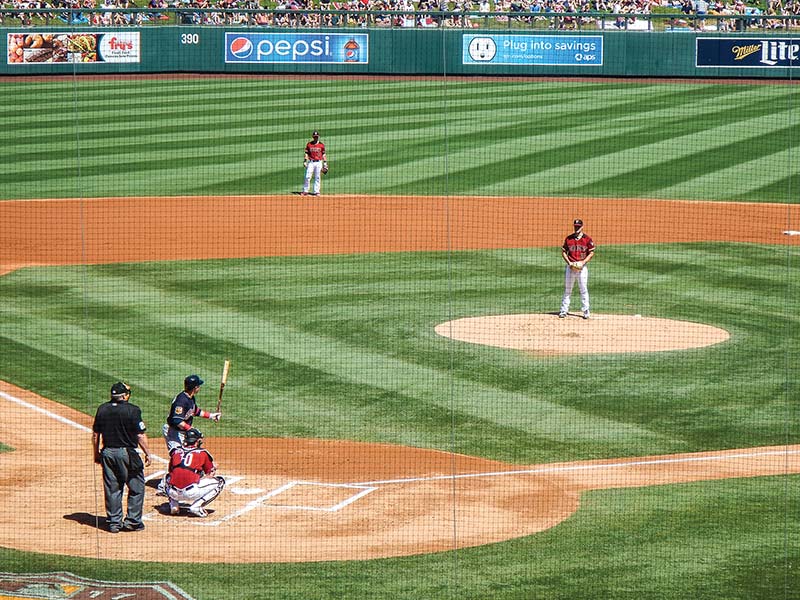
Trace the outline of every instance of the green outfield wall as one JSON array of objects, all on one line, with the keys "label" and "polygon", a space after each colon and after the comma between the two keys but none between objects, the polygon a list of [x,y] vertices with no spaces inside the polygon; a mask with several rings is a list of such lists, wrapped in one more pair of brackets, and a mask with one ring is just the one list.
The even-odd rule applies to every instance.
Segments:
[{"label": "green outfield wall", "polygon": [[[521,76],[727,77],[794,78],[800,66],[800,37],[793,34],[729,33],[600,31],[566,32],[474,29],[319,29],[315,30],[172,26],[108,29],[54,25],[32,29],[4,29],[2,74],[98,74],[188,72],[235,73],[359,74]],[[35,35],[42,36],[39,44],[34,41]]]}]

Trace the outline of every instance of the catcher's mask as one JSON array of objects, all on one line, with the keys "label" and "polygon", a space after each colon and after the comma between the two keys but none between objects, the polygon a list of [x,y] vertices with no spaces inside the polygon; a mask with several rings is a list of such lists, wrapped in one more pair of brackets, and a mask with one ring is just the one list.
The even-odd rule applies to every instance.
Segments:
[{"label": "catcher's mask", "polygon": [[195,428],[190,428],[184,435],[184,446],[198,446],[201,444],[203,436],[202,432]]}]

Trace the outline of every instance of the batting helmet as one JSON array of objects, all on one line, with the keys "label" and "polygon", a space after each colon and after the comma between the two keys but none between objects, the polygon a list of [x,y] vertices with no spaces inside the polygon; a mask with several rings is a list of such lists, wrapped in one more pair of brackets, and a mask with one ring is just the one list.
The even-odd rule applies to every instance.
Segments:
[{"label": "batting helmet", "polygon": [[203,438],[202,432],[195,428],[190,428],[184,435],[184,439],[183,446],[192,446],[199,445]]},{"label": "batting helmet", "polygon": [[194,389],[203,385],[204,381],[196,374],[193,374],[185,378],[184,383],[184,387],[186,391],[190,391]]}]

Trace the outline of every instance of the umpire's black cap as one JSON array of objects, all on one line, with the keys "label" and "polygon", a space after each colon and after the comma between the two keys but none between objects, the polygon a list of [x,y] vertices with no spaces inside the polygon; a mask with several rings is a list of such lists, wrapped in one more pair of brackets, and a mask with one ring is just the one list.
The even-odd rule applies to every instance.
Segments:
[{"label": "umpire's black cap", "polygon": [[197,374],[193,374],[185,378],[184,383],[184,387],[186,391],[191,390],[204,384],[204,382]]},{"label": "umpire's black cap", "polygon": [[112,385],[110,392],[112,397],[116,397],[125,395],[131,393],[131,390],[129,386],[123,382],[120,381]]}]

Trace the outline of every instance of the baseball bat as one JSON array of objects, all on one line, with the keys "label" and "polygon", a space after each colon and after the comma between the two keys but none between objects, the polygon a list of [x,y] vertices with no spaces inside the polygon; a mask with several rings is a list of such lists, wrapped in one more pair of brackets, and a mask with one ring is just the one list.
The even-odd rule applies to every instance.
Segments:
[{"label": "baseball bat", "polygon": [[220,412],[221,405],[223,393],[227,380],[230,364],[230,360],[225,360],[224,363],[221,380],[218,399],[217,405],[216,412]]}]

